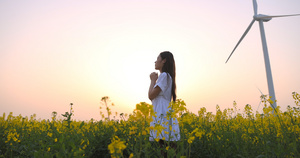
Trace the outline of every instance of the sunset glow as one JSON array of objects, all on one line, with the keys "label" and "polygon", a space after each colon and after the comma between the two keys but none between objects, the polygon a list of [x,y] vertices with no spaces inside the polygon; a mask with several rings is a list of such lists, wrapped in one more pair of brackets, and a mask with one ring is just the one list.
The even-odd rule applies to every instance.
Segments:
[{"label": "sunset glow", "polygon": [[[183,1],[139,1],[135,0],[117,1],[40,1],[16,1],[0,1],[0,4],[0,104],[0,112],[12,112],[16,115],[29,116],[35,113],[38,118],[46,119],[50,118],[53,111],[61,114],[69,110],[69,104],[74,103],[74,118],[79,120],[100,119],[100,98],[107,95],[115,105],[112,109],[113,113],[131,113],[138,102],[152,102],[146,97],[150,82],[149,76],[151,72],[155,71],[154,64],[158,54],[163,51],[171,51],[174,55],[176,66],[178,98],[183,99],[187,104],[189,111],[196,113],[202,107],[206,107],[208,111],[214,112],[217,103],[221,109],[232,107],[232,102],[236,101],[241,111],[245,104],[251,104],[253,109],[262,110],[260,103],[260,90],[267,95],[268,91],[258,23],[254,24],[251,30],[226,65],[225,61],[251,21],[253,14],[252,1],[224,0],[210,1],[199,0]],[[285,109],[287,105],[293,105],[292,91],[300,92],[300,69],[299,65],[300,17],[293,17],[273,19],[265,24],[266,34],[275,89],[278,105]],[[258,0],[258,13],[276,15],[300,13],[300,0]]]}]

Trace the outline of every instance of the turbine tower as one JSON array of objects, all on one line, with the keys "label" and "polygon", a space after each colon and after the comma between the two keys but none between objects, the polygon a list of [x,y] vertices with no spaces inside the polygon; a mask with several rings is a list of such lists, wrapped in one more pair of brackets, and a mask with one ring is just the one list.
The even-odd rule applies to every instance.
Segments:
[{"label": "turbine tower", "polygon": [[258,21],[260,30],[262,44],[264,57],[265,66],[267,79],[269,94],[269,95],[274,103],[273,104],[274,108],[276,108],[277,107],[275,93],[273,81],[272,76],[271,68],[269,58],[267,45],[264,28],[263,22],[267,22],[271,20],[273,18],[282,17],[295,16],[299,16],[300,14],[282,15],[270,16],[261,14],[257,14],[257,8],[258,8],[256,0],[253,0],[253,4],[254,14],[253,19],[248,27],[238,42],[229,56],[225,63],[227,63],[233,53],[243,39],[247,34],[251,28],[255,21]]}]

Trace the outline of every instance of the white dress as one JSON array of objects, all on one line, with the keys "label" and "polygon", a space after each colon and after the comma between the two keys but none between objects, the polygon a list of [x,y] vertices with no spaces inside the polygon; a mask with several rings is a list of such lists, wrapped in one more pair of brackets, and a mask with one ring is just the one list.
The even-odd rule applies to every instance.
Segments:
[{"label": "white dress", "polygon": [[[164,127],[165,129],[157,135],[157,131],[155,130],[150,130],[150,135],[149,140],[153,142],[155,138],[163,139],[164,137],[166,141],[179,141],[180,139],[180,132],[178,122],[176,118],[174,119],[168,120],[167,116],[167,112],[172,109],[168,107],[170,102],[172,98],[171,92],[172,88],[172,79],[171,77],[168,73],[164,72],[159,75],[159,76],[154,87],[159,86],[162,91],[161,91],[157,97],[152,100],[152,104],[154,109],[155,114],[156,112],[156,117],[152,116],[153,120],[154,121],[150,122],[150,128],[151,126],[155,127],[155,124],[158,124]],[[170,125],[172,125],[172,130],[169,129]]]}]

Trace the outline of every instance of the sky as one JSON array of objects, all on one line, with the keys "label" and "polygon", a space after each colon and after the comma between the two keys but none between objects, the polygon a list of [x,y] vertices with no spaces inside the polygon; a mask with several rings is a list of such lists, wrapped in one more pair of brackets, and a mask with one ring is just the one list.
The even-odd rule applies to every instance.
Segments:
[{"label": "sky", "polygon": [[[150,83],[149,73],[156,71],[153,64],[161,51],[171,51],[175,57],[176,67],[177,97],[186,102],[188,111],[195,113],[204,106],[208,112],[215,112],[217,104],[221,110],[232,107],[235,100],[241,113],[246,104],[250,104],[254,112],[262,110],[263,106],[260,102],[261,93],[268,94],[267,82],[258,22],[255,22],[252,28],[237,49],[227,64],[224,63],[253,18],[252,0],[216,0],[212,1],[200,0],[113,0],[109,1],[99,0],[82,1],[78,0],[26,1],[19,0],[7,1],[1,0],[0,8],[0,113],[29,116],[33,114],[42,119],[50,119],[53,111],[63,114],[70,109],[70,103],[73,103],[74,114],[73,119],[80,120],[101,119],[100,115],[101,97],[108,96],[115,105],[112,109],[113,114],[125,113],[130,114],[135,109],[135,105],[141,102],[152,103],[148,98],[148,90]],[[277,103],[284,112],[288,105],[295,106],[292,96],[292,91],[300,92],[300,68],[299,63],[300,51],[300,16],[296,17],[275,18],[264,24],[269,53]],[[272,15],[300,14],[300,0],[258,0],[258,13]]]}]

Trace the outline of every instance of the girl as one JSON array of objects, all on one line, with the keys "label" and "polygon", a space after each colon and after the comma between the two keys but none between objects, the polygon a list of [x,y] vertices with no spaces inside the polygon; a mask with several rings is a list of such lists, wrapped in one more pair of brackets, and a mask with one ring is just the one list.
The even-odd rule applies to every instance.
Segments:
[{"label": "girl", "polygon": [[[155,69],[160,71],[160,75],[154,72],[150,74],[150,79],[151,81],[148,93],[148,96],[152,103],[156,117],[152,116],[153,120],[149,125],[155,127],[156,123],[165,128],[162,131],[150,130],[150,136],[149,141],[159,140],[160,144],[165,144],[164,140],[167,141],[179,141],[180,139],[179,127],[178,122],[176,118],[170,119],[167,118],[167,112],[171,110],[171,108],[168,108],[171,100],[176,101],[176,88],[175,75],[176,77],[175,68],[175,63],[172,52],[165,51],[160,53],[155,62]],[[170,130],[170,126],[172,127]]]}]

